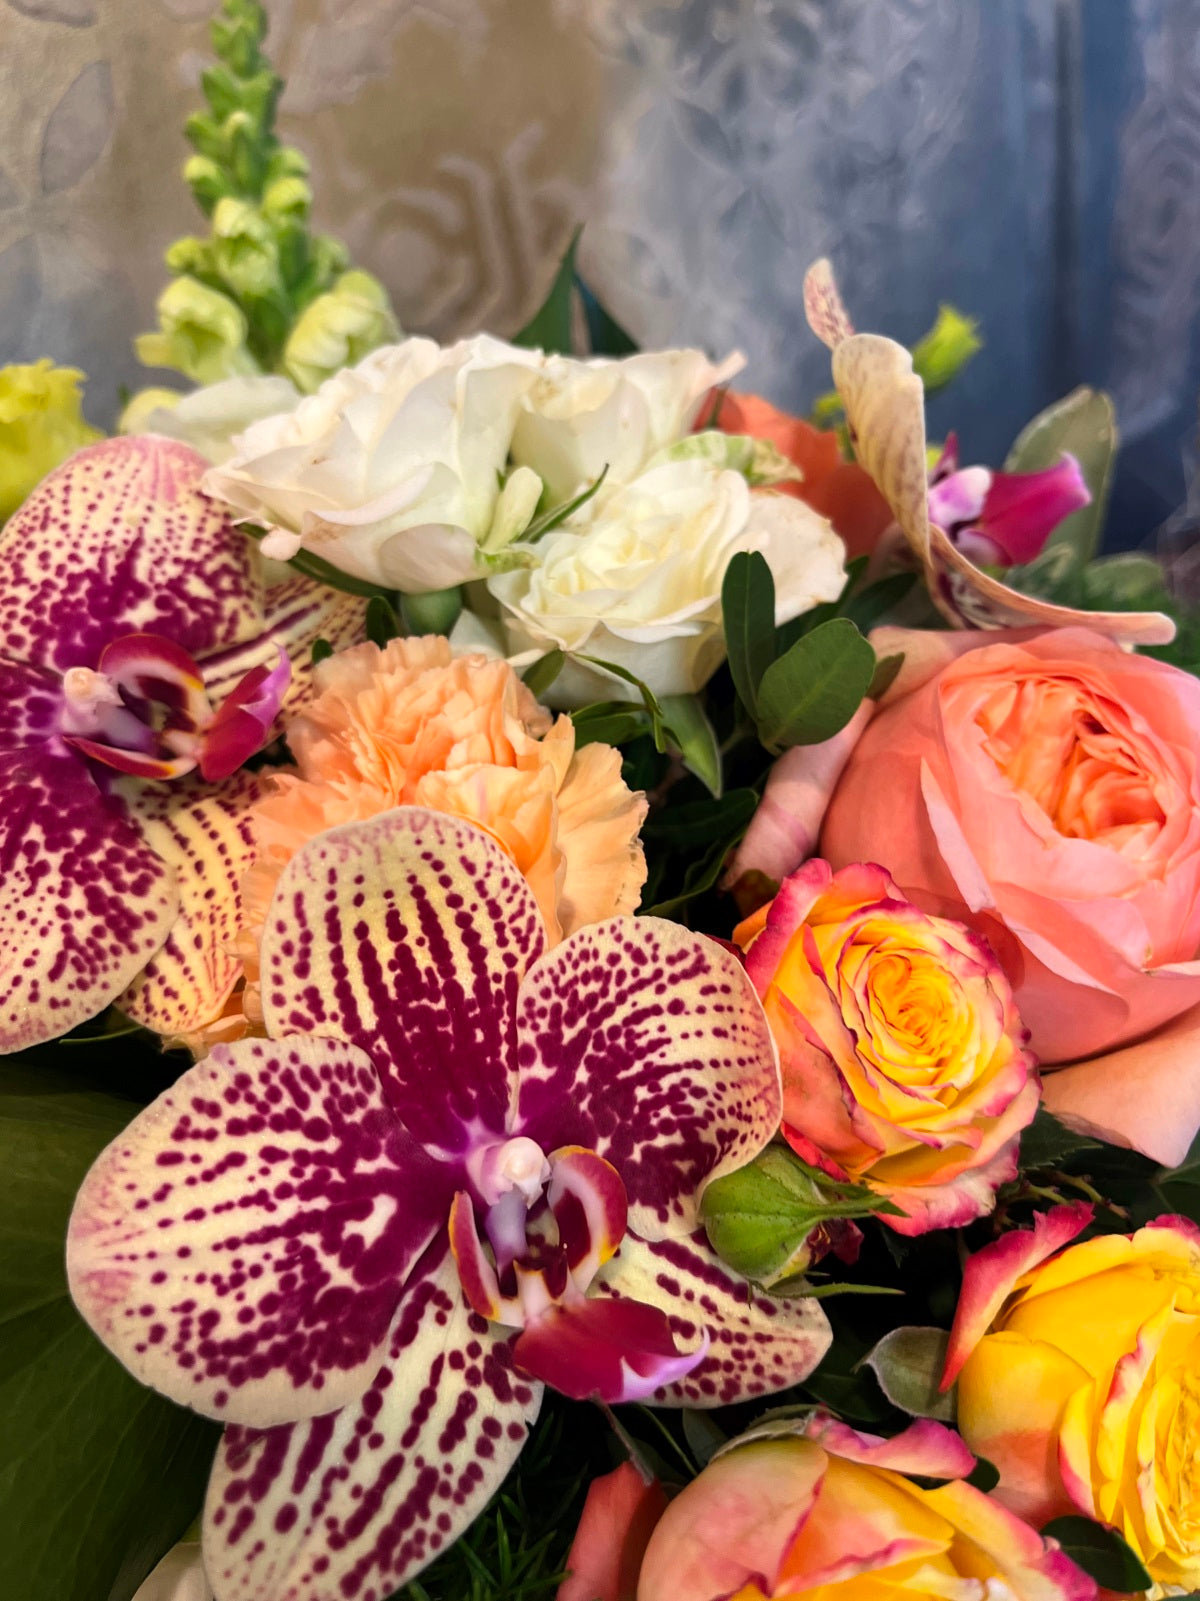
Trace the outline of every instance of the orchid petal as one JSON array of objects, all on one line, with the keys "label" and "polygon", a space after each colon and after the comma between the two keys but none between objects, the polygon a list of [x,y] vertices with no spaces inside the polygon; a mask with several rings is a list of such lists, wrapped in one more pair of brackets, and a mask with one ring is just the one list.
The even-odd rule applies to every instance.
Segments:
[{"label": "orchid petal", "polygon": [[449,1240],[463,1294],[472,1310],[489,1321],[503,1323],[511,1327],[520,1327],[525,1322],[519,1299],[502,1296],[496,1271],[486,1254],[477,1229],[471,1197],[461,1190],[454,1196],[449,1219]]},{"label": "orchid petal", "polygon": [[270,668],[264,665],[251,669],[221,705],[201,740],[199,762],[202,777],[209,782],[218,782],[229,777],[269,741],[291,678],[291,665],[287,655],[280,651],[275,665]]},{"label": "orchid petal", "polygon": [[1090,503],[1092,497],[1077,460],[1065,452],[1059,462],[1043,470],[1018,474],[994,472],[983,503],[979,532],[999,549],[1003,563],[1009,565],[1031,562],[1041,551],[1050,535],[1065,517]]},{"label": "orchid petal", "polygon": [[1092,1222],[1093,1208],[1081,1201],[1036,1214],[1032,1228],[1012,1231],[974,1254],[966,1263],[940,1387],[944,1392],[954,1382],[971,1353],[1023,1275],[1041,1264],[1078,1236]]},{"label": "orchid petal", "polygon": [[242,924],[241,880],[257,855],[250,810],[263,791],[266,775],[241,771],[214,790],[193,778],[167,787],[128,782],[117,787],[133,821],[158,858],[175,870],[179,887],[179,912],[166,941],[117,1003],[136,1022],[169,1039],[191,1035],[216,1018],[242,972],[235,939]]},{"label": "orchid petal", "polygon": [[683,1380],[707,1356],[710,1340],[705,1331],[697,1348],[683,1353],[677,1348],[668,1317],[661,1309],[626,1300],[598,1299],[553,1305],[525,1327],[513,1346],[513,1359],[518,1368],[576,1401],[593,1398],[608,1404],[642,1401],[660,1389]]},{"label": "orchid petal", "polygon": [[143,1381],[206,1414],[263,1427],[329,1410],[359,1396],[376,1373],[405,1277],[445,1219],[451,1198],[438,1166],[409,1139],[386,1107],[372,1064],[354,1047],[313,1038],[219,1046],[146,1109],[95,1162],[77,1196],[67,1239],[68,1274],[76,1306],[105,1344]]},{"label": "orchid petal", "polygon": [[205,690],[201,670],[192,656],[172,640],[151,632],[123,634],[111,640],[100,653],[96,670],[134,697],[159,703],[170,708],[184,727],[201,727],[212,712]]},{"label": "orchid petal", "polygon": [[101,793],[85,766],[52,735],[60,707],[56,684],[37,669],[0,659],[0,869],[6,889],[0,909],[0,1051],[20,1050],[57,1036],[91,1018],[115,998],[162,945],[179,908],[174,874],[147,845],[117,799]]},{"label": "orchid petal", "polygon": [[115,771],[145,780],[162,781],[183,777],[192,772],[196,765],[195,757],[189,755],[172,758],[164,758],[102,743],[78,736],[65,735],[63,743],[84,756],[90,758]]},{"label": "orchid petal", "polygon": [[202,664],[209,697],[218,702],[230,695],[240,680],[254,668],[274,663],[280,651],[289,657],[293,671],[279,711],[283,719],[309,694],[313,675],[312,646],[319,639],[324,640],[334,653],[363,642],[366,600],[299,576],[267,590],[263,620],[254,639],[206,656]]},{"label": "orchid petal", "polygon": [[449,1254],[431,1253],[411,1279],[393,1324],[384,1363],[361,1400],[333,1414],[268,1432],[228,1429],[210,1481],[204,1520],[204,1559],[212,1584],[223,1601],[357,1601],[392,1595],[456,1539],[483,1508],[519,1454],[540,1405],[541,1387],[513,1373],[509,1345],[465,1306]]},{"label": "orchid petal", "polygon": [[654,1396],[654,1404],[705,1408],[744,1402],[800,1383],[813,1371],[828,1349],[832,1338],[828,1320],[818,1302],[807,1298],[774,1298],[763,1295],[721,1262],[700,1232],[686,1239],[648,1242],[627,1234],[616,1256],[595,1279],[592,1293],[658,1307],[668,1314],[674,1334],[684,1344],[693,1345],[703,1332],[710,1334],[711,1346],[704,1360],[686,1378]]},{"label": "orchid petal", "polygon": [[520,989],[521,1066],[515,1126],[547,1149],[570,1142],[593,1149],[619,1171],[629,1198],[629,1228],[648,1238],[690,1234],[697,1226],[699,1201],[707,1182],[748,1163],[776,1132],[782,1109],[777,1057],[762,1007],[738,958],[716,942],[660,918],[615,919],[580,930],[536,963]]},{"label": "orchid petal", "polygon": [[501,1138],[506,1130],[516,1057],[514,1028],[518,983],[544,944],[543,922],[531,889],[507,855],[485,834],[457,818],[416,808],[402,808],[327,832],[300,849],[283,872],[267,919],[262,951],[264,1013],[270,1034],[314,1033],[346,1039],[364,1049],[379,1069],[389,1101],[413,1136],[446,1155],[461,1155],[487,1131]]},{"label": "orchid petal", "polygon": [[592,1151],[578,1147],[570,1147],[551,1153],[551,1177],[547,1195],[573,1280],[579,1290],[586,1290],[598,1270],[614,1255],[627,1229],[627,1195],[618,1171]]},{"label": "orchid petal", "polygon": [[235,529],[225,511],[199,491],[207,462],[188,446],[156,436],[103,440],[76,453],[40,484],[0,532],[0,635],[11,655],[62,671],[80,665],[94,668],[104,644],[122,634],[151,631],[173,641],[196,659],[256,635],[260,629],[262,590],[258,556],[249,538]]}]

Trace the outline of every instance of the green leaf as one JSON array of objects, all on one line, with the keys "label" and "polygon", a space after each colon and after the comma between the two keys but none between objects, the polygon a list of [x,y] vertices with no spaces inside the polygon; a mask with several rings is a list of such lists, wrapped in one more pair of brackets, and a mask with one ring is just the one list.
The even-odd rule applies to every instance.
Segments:
[{"label": "green leaf", "polygon": [[582,301],[588,332],[590,351],[593,356],[622,357],[637,353],[640,348],[621,324],[615,319],[580,275],[576,273],[575,282]]},{"label": "green leaf", "polygon": [[912,348],[913,369],[923,381],[926,391],[932,393],[947,385],[982,347],[976,319],[965,316],[950,304],[941,304],[933,327]]},{"label": "green leaf", "polygon": [[852,717],[869,690],[877,661],[873,649],[850,620],[839,618],[828,621],[797,641],[785,655],[772,663],[763,676],[758,693],[758,724],[761,741],[770,750],[779,751],[798,744],[818,744],[838,733]]},{"label": "green leaf", "polygon": [[869,699],[878,700],[885,694],[895,680],[905,659],[903,651],[886,656],[878,660],[867,693]]},{"label": "green leaf", "polygon": [[740,700],[752,717],[757,715],[757,696],[760,683],[775,657],[775,587],[771,570],[765,558],[758,552],[740,552],[731,557],[722,583],[722,617],[729,668]]},{"label": "green leaf", "polygon": [[531,664],[522,675],[522,681],[538,701],[552,685],[559,675],[566,660],[565,653],[558,648],[547,653]]},{"label": "green leaf", "polygon": [[728,1443],[728,1437],[709,1412],[684,1408],[680,1411],[684,1437],[698,1466],[702,1469],[722,1447]]},{"label": "green leaf", "polygon": [[390,600],[381,593],[371,597],[367,604],[365,616],[365,631],[367,639],[381,649],[400,634],[401,630],[400,620]]},{"label": "green leaf", "polygon": [[572,331],[572,305],[575,280],[575,259],[582,228],[578,227],[572,236],[544,302],[529,323],[514,336],[512,343],[527,348],[540,348],[549,353],[571,354],[573,346]]},{"label": "green leaf", "polygon": [[901,1326],[889,1332],[874,1348],[865,1360],[874,1373],[884,1394],[892,1404],[911,1415],[952,1423],[956,1414],[956,1402],[953,1390],[942,1393],[939,1389],[950,1335],[942,1329],[917,1326]]},{"label": "green leaf", "polygon": [[658,699],[645,683],[631,671],[615,663],[583,654],[577,653],[576,659],[609,674],[630,685],[638,691],[644,709],[650,720],[650,730],[657,748],[661,753],[668,748],[667,730]]},{"label": "green leaf", "polygon": [[313,643],[311,650],[311,662],[314,667],[334,654],[333,646],[329,641],[323,638],[318,638]]},{"label": "green leaf", "polygon": [[727,792],[723,796],[672,807],[652,816],[643,827],[643,834],[647,839],[664,842],[680,852],[691,852],[734,830],[747,827],[758,805],[758,794],[751,788],[739,788]]},{"label": "green leaf", "polygon": [[0,1066],[0,1412],[0,1501],[5,1506],[4,1539],[0,1543],[0,1595],[54,1596],[56,1601],[127,1601],[150,1569],[196,1517],[219,1429],[140,1386],[106,1351],[78,1316],[68,1296],[63,1263],[63,1241],[75,1192],[93,1158],[139,1111],[137,1103],[89,1088],[87,1080],[14,1058]]},{"label": "green leaf", "polygon": [[625,701],[609,701],[589,704],[570,713],[575,730],[577,748],[593,743],[621,744],[645,732],[644,712]]},{"label": "green leaf", "polygon": [[1194,1185],[1200,1185],[1200,1133],[1192,1143],[1182,1163],[1176,1168],[1163,1170],[1156,1178],[1157,1183],[1176,1183]]},{"label": "green leaf", "polygon": [[461,586],[452,586],[446,589],[399,595],[400,619],[408,636],[435,635],[449,635],[463,608],[463,591]]},{"label": "green leaf", "polygon": [[569,500],[545,512],[542,516],[535,518],[521,534],[520,538],[521,544],[531,544],[560,525],[596,495],[606,478],[609,469],[607,463],[593,482]]},{"label": "green leaf", "polygon": [[967,1478],[965,1482],[983,1493],[990,1493],[1000,1483],[1000,1471],[991,1461],[983,1457],[977,1457],[975,1467]]},{"label": "green leaf", "polygon": [[1103,1587],[1121,1592],[1143,1591],[1151,1586],[1152,1580],[1142,1563],[1118,1533],[1085,1517],[1072,1515],[1054,1519],[1043,1527],[1042,1535],[1055,1539],[1070,1558]]},{"label": "green leaf", "polygon": [[917,582],[917,574],[909,572],[902,572],[887,577],[869,586],[842,605],[840,614],[847,617],[865,634],[878,623],[885,614],[905,599]]},{"label": "green leaf", "polygon": [[1043,1107],[1039,1107],[1034,1119],[1021,1135],[1020,1146],[1020,1164],[1023,1169],[1030,1170],[1054,1165],[1075,1152],[1100,1148],[1097,1141],[1070,1130]]},{"label": "green leaf", "polygon": [[685,767],[699,778],[713,796],[718,799],[722,792],[722,759],[716,736],[699,699],[694,695],[663,696],[659,704],[664,724],[671,743],[677,748]]},{"label": "green leaf", "polygon": [[1093,498],[1090,504],[1073,513],[1054,530],[1047,548],[1061,544],[1072,549],[1083,563],[1091,559],[1100,544],[1118,441],[1115,412],[1111,398],[1104,392],[1082,386],[1038,415],[1021,431],[1005,462],[1006,472],[1032,472],[1056,465],[1064,451],[1076,457]]}]

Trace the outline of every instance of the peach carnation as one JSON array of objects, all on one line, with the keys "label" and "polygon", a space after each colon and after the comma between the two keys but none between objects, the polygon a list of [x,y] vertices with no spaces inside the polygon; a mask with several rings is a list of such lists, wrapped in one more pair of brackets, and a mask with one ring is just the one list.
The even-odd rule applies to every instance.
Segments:
[{"label": "peach carnation", "polygon": [[646,799],[624,785],[619,751],[602,743],[576,748],[573,724],[541,707],[507,663],[477,655],[453,657],[447,639],[432,636],[357,646],[329,658],[315,670],[315,696],[286,734],[297,767],[271,774],[266,795],[250,813],[259,855],[243,881],[243,925],[238,941],[246,982],[194,1045],[202,1050],[261,1026],[257,954],[268,907],[283,867],[308,840],[325,830],[406,804],[455,814],[485,829],[517,863],[536,896],[552,944],[583,926],[636,910],[647,871],[638,833],[646,812]]}]

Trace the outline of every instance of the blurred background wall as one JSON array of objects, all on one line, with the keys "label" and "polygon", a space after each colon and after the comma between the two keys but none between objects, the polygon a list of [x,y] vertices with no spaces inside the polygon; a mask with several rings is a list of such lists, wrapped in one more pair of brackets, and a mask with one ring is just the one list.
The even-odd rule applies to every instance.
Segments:
[{"label": "blurred background wall", "polygon": [[[645,344],[695,342],[717,352],[739,344],[751,359],[745,385],[800,410],[828,383],[827,357],[804,327],[800,282],[810,259],[830,254],[857,324],[910,340],[927,328],[941,299],[981,316],[988,347],[934,411],[934,428],[957,425],[969,459],[997,460],[1031,412],[1083,380],[1113,389],[1126,441],[1114,510],[1114,543],[1137,544],[1183,500],[1191,465],[1200,361],[1200,0],[269,0],[274,58],[289,78],[281,128],[312,160],[318,225],[347,239],[358,261],[385,279],[406,329],[449,336],[481,327],[511,333],[538,302],[575,222],[586,222],[580,264],[613,310]],[[198,223],[177,172],[187,150],[180,132],[206,52],[210,0],[0,0],[0,361],[51,355],[89,371],[88,413],[111,423],[120,386],[144,383],[129,341],[152,323],[164,245]]]}]

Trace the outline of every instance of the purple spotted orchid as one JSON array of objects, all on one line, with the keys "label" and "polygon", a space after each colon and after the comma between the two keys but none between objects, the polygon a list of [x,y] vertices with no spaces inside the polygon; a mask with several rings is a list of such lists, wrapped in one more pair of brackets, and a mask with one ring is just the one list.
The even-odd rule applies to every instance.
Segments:
[{"label": "purple spotted orchid", "polygon": [[547,1382],[572,1395],[708,1406],[748,1399],[801,1381],[828,1348],[828,1323],[814,1301],[766,1299],[718,1262],[697,1223],[706,1183],[752,1159],[777,1130],[780,1072],[762,1010],[738,959],[719,944],[658,918],[620,918],[581,930],[547,953],[542,920],[527,882],[489,836],[448,815],[407,807],[318,836],[285,869],[268,914],[261,957],[268,1038],[217,1048],[137,1118],[95,1163],[78,1196],[67,1243],[72,1294],[94,1331],[140,1379],[229,1425],[212,1474],[204,1518],[205,1565],[218,1601],[383,1601],[464,1530],[517,1458]]},{"label": "purple spotted orchid", "polygon": [[951,432],[930,475],[929,519],[943,529],[963,554],[977,564],[1007,567],[1032,561],[1041,552],[1052,532],[1064,518],[1090,503],[1091,496],[1077,460],[1066,452],[1054,466],[1034,472],[1006,473],[979,466],[959,467],[957,436]]},{"label": "purple spotted orchid", "polygon": [[[0,1051],[17,1050],[63,1033],[118,999],[134,1018],[164,1033],[181,1032],[217,1009],[239,970],[228,954],[238,879],[250,862],[245,813],[259,782],[239,765],[274,733],[279,715],[305,688],[313,640],[349,643],[360,634],[364,603],[301,578],[267,591],[256,550],[199,487],[207,463],[182,443],[147,437],[102,441],[77,453],[40,485],[0,532],[0,851],[6,891],[0,917]],[[230,910],[204,915],[206,897]]]}]

